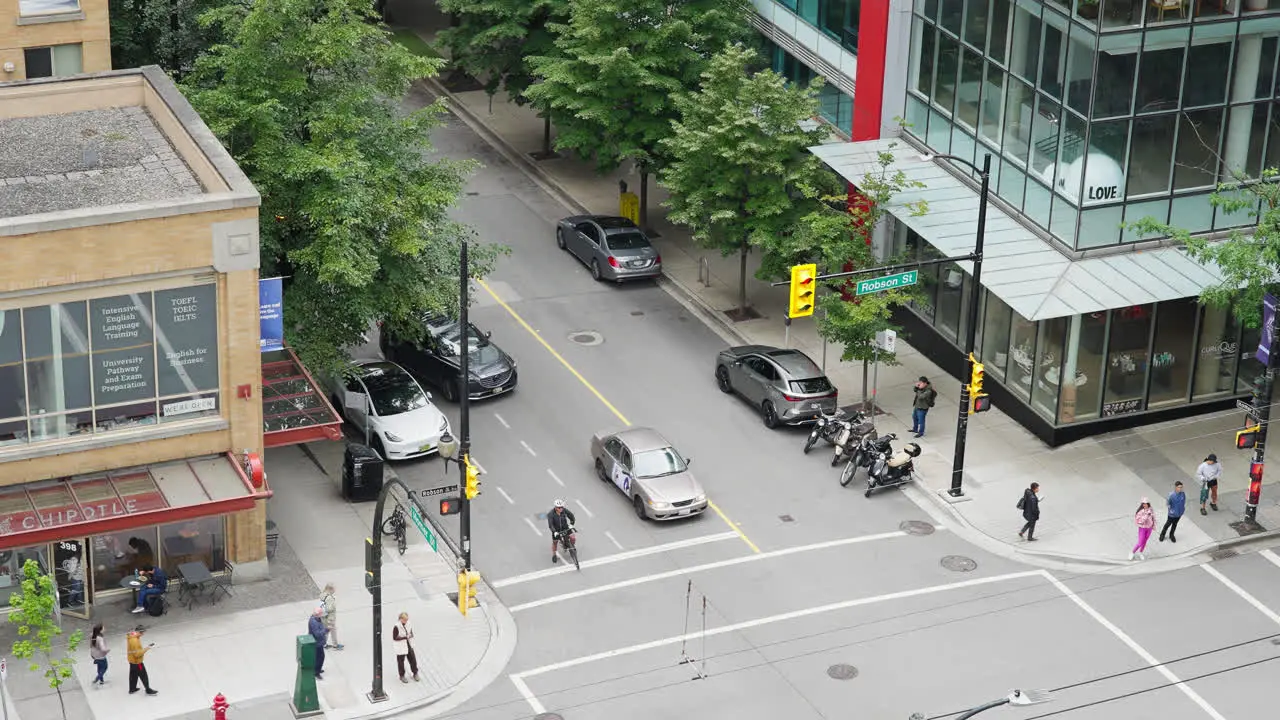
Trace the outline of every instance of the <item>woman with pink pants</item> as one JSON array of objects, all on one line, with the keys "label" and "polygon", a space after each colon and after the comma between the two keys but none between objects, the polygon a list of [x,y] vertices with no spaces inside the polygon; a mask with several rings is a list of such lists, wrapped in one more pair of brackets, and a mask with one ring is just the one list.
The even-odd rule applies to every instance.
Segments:
[{"label": "woman with pink pants", "polygon": [[1138,541],[1129,555],[1130,560],[1136,559],[1145,560],[1145,549],[1155,524],[1155,516],[1148,499],[1144,496],[1135,514],[1135,522],[1138,528]]}]

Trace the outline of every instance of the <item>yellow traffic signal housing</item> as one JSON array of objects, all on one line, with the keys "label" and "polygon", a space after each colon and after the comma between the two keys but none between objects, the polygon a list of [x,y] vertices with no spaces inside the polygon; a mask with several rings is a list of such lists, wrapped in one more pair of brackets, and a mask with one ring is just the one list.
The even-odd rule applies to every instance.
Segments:
[{"label": "yellow traffic signal housing", "polygon": [[794,265],[791,272],[790,296],[788,316],[792,318],[810,316],[814,313],[817,271],[816,264]]},{"label": "yellow traffic signal housing", "polygon": [[976,357],[971,352],[969,356],[971,367],[971,375],[969,385],[970,406],[969,413],[972,414],[989,410],[991,405],[990,397],[983,392],[983,386],[985,374],[985,368],[983,364],[977,361]]},{"label": "yellow traffic signal housing", "polygon": [[478,607],[476,596],[481,577],[479,572],[473,570],[465,571],[458,573],[458,608],[461,614],[467,615],[470,608]]},{"label": "yellow traffic signal housing", "polygon": [[480,469],[470,461],[469,455],[463,459],[466,465],[466,481],[465,494],[467,499],[471,500],[480,494]]},{"label": "yellow traffic signal housing", "polygon": [[1255,447],[1257,443],[1258,436],[1261,426],[1254,426],[1254,427],[1242,430],[1236,432],[1236,449],[1251,449]]}]

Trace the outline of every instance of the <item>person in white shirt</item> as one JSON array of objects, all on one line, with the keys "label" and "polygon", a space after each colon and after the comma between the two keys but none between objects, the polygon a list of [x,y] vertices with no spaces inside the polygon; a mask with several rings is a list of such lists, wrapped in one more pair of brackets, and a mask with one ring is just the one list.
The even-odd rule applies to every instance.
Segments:
[{"label": "person in white shirt", "polygon": [[398,618],[398,624],[393,627],[393,644],[397,661],[397,667],[400,680],[404,683],[408,682],[405,671],[405,663],[407,659],[414,681],[420,681],[416,657],[412,643],[414,636],[408,613],[402,612]]},{"label": "person in white shirt", "polygon": [[1205,507],[1207,500],[1213,511],[1218,511],[1218,485],[1222,470],[1221,466],[1217,460],[1216,454],[1210,453],[1198,467],[1196,475],[1201,485],[1200,498],[1200,511],[1203,516],[1208,514]]}]

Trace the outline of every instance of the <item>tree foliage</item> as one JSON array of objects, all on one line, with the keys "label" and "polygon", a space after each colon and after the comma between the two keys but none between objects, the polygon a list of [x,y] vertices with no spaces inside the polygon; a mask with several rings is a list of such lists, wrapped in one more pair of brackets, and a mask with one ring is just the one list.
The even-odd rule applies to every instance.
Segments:
[{"label": "tree foliage", "polygon": [[672,122],[679,117],[675,99],[695,88],[709,58],[726,45],[748,36],[747,8],[741,0],[691,0],[674,4],[666,0],[572,0],[568,24],[554,24],[556,54],[530,56],[528,62],[539,81],[526,91],[527,97],[557,125],[556,148],[594,159],[601,171],[609,171],[630,159],[641,173],[642,221],[647,219],[646,191],[648,175],[664,164],[660,141],[672,134]]},{"label": "tree foliage", "polygon": [[514,103],[521,104],[528,102],[523,93],[535,80],[525,57],[549,55],[554,52],[554,37],[548,25],[565,22],[568,18],[570,0],[437,0],[441,9],[456,18],[456,24],[440,32],[438,39],[449,51],[452,63],[471,76],[481,80],[487,93],[492,96],[501,88]]},{"label": "tree foliage", "polygon": [[661,172],[661,180],[670,193],[670,219],[690,227],[696,243],[719,250],[724,254],[740,254],[739,311],[746,311],[747,254],[753,246],[771,250],[776,239],[784,235],[811,205],[815,194],[810,186],[820,169],[820,163],[806,148],[819,144],[826,134],[820,129],[804,129],[801,124],[818,114],[817,85],[806,88],[788,84],[784,78],[771,70],[751,72],[759,58],[755,52],[741,45],[732,45],[713,57],[703,75],[699,91],[676,99],[678,114],[671,136],[661,140],[661,150],[670,159]]},{"label": "tree foliage", "polygon": [[[419,57],[390,42],[383,26],[368,22],[373,13],[367,0],[257,0],[244,12],[222,12],[208,21],[220,25],[230,41],[203,55],[183,87],[189,99],[261,192],[262,276],[285,275],[286,338],[308,364],[324,369],[338,367],[346,358],[344,349],[358,342],[374,320],[386,320],[395,331],[411,336],[422,331],[415,319],[424,310],[453,310],[456,306],[459,244],[467,233],[445,214],[457,199],[469,165],[428,159],[430,130],[439,125],[443,106],[438,102],[407,113],[401,107],[411,82],[437,73],[442,61]],[[491,265],[494,248],[476,247],[471,268],[478,277]]]},{"label": "tree foliage", "polygon": [[27,661],[32,672],[42,672],[51,687],[57,692],[64,720],[67,716],[61,690],[62,686],[72,680],[75,661],[72,656],[82,641],[82,631],[77,630],[66,636],[56,620],[57,594],[53,578],[43,573],[35,559],[28,559],[23,563],[21,587],[8,598],[12,609],[8,621],[17,626],[18,639],[12,645],[12,653],[18,659]]},{"label": "tree foliage", "polygon": [[179,79],[192,70],[199,55],[221,40],[217,27],[200,23],[199,18],[208,11],[231,4],[242,5],[247,0],[113,0],[109,5],[112,67],[127,68],[157,64]]}]

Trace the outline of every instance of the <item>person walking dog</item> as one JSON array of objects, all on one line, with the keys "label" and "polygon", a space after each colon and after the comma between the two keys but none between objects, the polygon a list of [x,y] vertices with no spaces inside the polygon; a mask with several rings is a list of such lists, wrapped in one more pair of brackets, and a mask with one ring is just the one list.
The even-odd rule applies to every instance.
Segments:
[{"label": "person walking dog", "polygon": [[1143,497],[1135,514],[1135,520],[1138,530],[1137,542],[1129,555],[1130,560],[1136,559],[1145,560],[1145,549],[1153,530],[1155,522],[1155,516],[1147,497]]},{"label": "person walking dog", "polygon": [[1160,542],[1164,541],[1167,533],[1171,542],[1176,543],[1176,530],[1178,523],[1185,512],[1186,500],[1183,483],[1179,481],[1174,484],[1174,489],[1167,498],[1167,518],[1159,537]]},{"label": "person walking dog", "polygon": [[1033,482],[1024,492],[1022,499],[1017,503],[1017,508],[1021,510],[1025,523],[1019,533],[1020,538],[1024,537],[1028,541],[1035,541],[1034,533],[1036,524],[1040,516],[1038,491],[1040,487],[1039,483]]},{"label": "person walking dog", "polygon": [[1206,500],[1214,511],[1218,511],[1217,501],[1218,497],[1218,485],[1222,470],[1215,454],[1210,453],[1198,468],[1196,473],[1201,485],[1200,496],[1200,512],[1203,516],[1208,514],[1205,508]]}]

